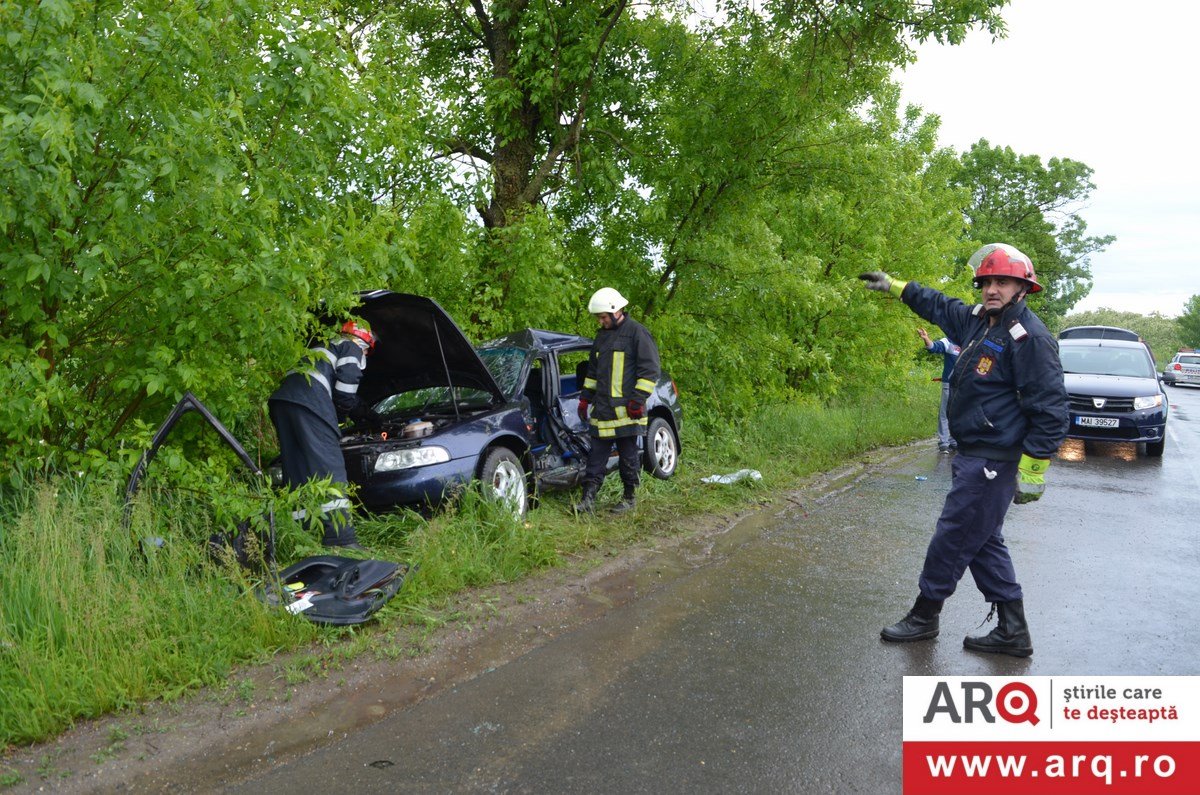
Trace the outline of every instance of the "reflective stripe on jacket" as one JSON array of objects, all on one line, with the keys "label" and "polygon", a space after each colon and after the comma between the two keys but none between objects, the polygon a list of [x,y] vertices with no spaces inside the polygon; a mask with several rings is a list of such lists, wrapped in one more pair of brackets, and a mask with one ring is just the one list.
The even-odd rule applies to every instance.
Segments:
[{"label": "reflective stripe on jacket", "polygon": [[307,368],[289,371],[278,389],[271,395],[270,400],[290,402],[304,406],[336,428],[340,419],[359,404],[357,392],[367,363],[363,344],[351,338],[341,338],[325,346],[310,349],[305,361]]},{"label": "reflective stripe on jacket", "polygon": [[602,438],[610,438],[643,434],[648,421],[646,416],[636,419],[628,417],[627,405],[630,400],[639,400],[644,404],[654,390],[660,375],[660,364],[658,350],[648,329],[626,315],[614,329],[600,329],[593,343],[588,364],[588,374],[583,383],[582,394],[593,406],[589,420],[592,434]]}]

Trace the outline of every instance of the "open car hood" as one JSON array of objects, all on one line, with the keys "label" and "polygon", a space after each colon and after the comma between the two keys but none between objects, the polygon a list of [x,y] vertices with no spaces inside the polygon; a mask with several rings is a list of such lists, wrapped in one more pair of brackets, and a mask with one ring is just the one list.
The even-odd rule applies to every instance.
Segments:
[{"label": "open car hood", "polygon": [[444,310],[432,299],[415,295],[378,290],[362,294],[358,314],[369,323],[377,338],[377,343],[369,358],[358,393],[364,401],[374,404],[390,395],[427,387],[448,386],[475,388],[489,393],[498,401],[504,400],[501,389],[462,331]]}]

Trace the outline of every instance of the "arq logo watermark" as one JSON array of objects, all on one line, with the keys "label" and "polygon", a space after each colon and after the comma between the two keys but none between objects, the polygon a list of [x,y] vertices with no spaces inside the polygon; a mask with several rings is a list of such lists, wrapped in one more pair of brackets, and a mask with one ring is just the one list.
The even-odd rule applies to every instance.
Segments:
[{"label": "arq logo watermark", "polygon": [[923,719],[924,724],[931,724],[941,716],[955,724],[976,722],[978,718],[989,724],[996,722],[996,715],[1010,724],[1028,723],[1035,726],[1041,721],[1037,714],[1038,700],[1033,687],[1018,681],[1008,682],[995,691],[989,683],[984,681],[961,680],[956,683],[961,691],[957,695],[949,682],[939,681],[935,687]]}]

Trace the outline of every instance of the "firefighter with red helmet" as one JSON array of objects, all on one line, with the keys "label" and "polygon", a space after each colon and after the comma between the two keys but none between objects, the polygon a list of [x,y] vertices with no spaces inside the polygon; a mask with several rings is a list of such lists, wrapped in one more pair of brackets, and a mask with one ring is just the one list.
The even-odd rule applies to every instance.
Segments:
[{"label": "firefighter with red helmet", "polygon": [[967,569],[998,617],[998,626],[986,635],[965,637],[966,649],[1024,657],[1033,651],[1019,583],[1001,529],[1009,504],[1037,501],[1044,491],[1044,475],[1068,428],[1067,396],[1055,339],[1024,301],[1026,295],[1042,290],[1029,257],[1011,245],[996,243],[980,247],[969,260],[982,301],[974,307],[917,283],[898,280],[879,270],[859,275],[869,289],[890,293],[961,344],[962,350],[952,374],[947,412],[950,430],[959,450],[952,463],[952,485],[925,556],[916,603],[904,618],[880,632],[884,641],[903,642],[930,639],[938,635],[940,610]]},{"label": "firefighter with red helmet", "polygon": [[339,337],[326,345],[310,348],[305,367],[289,372],[269,399],[269,413],[278,436],[285,484],[295,487],[314,479],[329,477],[333,488],[330,499],[320,506],[320,516],[310,518],[306,511],[297,511],[292,517],[304,521],[314,518],[323,528],[322,544],[332,547],[361,549],[349,513],[350,503],[345,494],[347,475],[340,447],[339,419],[349,418],[361,423],[378,426],[380,417],[358,397],[358,387],[367,365],[367,356],[375,347],[376,337],[368,328],[354,320],[342,325]]},{"label": "firefighter with red helmet", "polygon": [[595,291],[589,302],[588,311],[595,316],[600,327],[591,350],[578,408],[579,417],[589,428],[590,447],[584,475],[581,501],[574,506],[577,512],[591,512],[594,508],[594,500],[607,473],[607,462],[615,444],[619,455],[619,471],[624,489],[622,498],[611,510],[621,514],[636,506],[636,490],[640,482],[640,453],[637,437],[645,435],[648,423],[646,405],[660,375],[660,362],[657,348],[649,331],[624,311],[628,302],[617,290],[607,287]]}]

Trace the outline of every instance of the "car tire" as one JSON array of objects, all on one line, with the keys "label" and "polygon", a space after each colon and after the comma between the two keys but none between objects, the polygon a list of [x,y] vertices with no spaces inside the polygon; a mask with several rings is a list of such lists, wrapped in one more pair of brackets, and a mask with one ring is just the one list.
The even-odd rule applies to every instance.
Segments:
[{"label": "car tire", "polygon": [[485,496],[507,504],[512,510],[514,517],[519,520],[524,518],[528,509],[529,495],[527,474],[518,456],[507,448],[498,446],[490,449],[486,454],[480,472],[480,480]]},{"label": "car tire", "polygon": [[668,422],[660,417],[655,417],[650,420],[645,438],[643,469],[656,478],[665,480],[672,477],[678,465],[679,443],[674,430]]},{"label": "car tire", "polygon": [[1160,457],[1163,455],[1165,443],[1165,439],[1158,442],[1147,442],[1145,446],[1147,456],[1152,457]]}]

